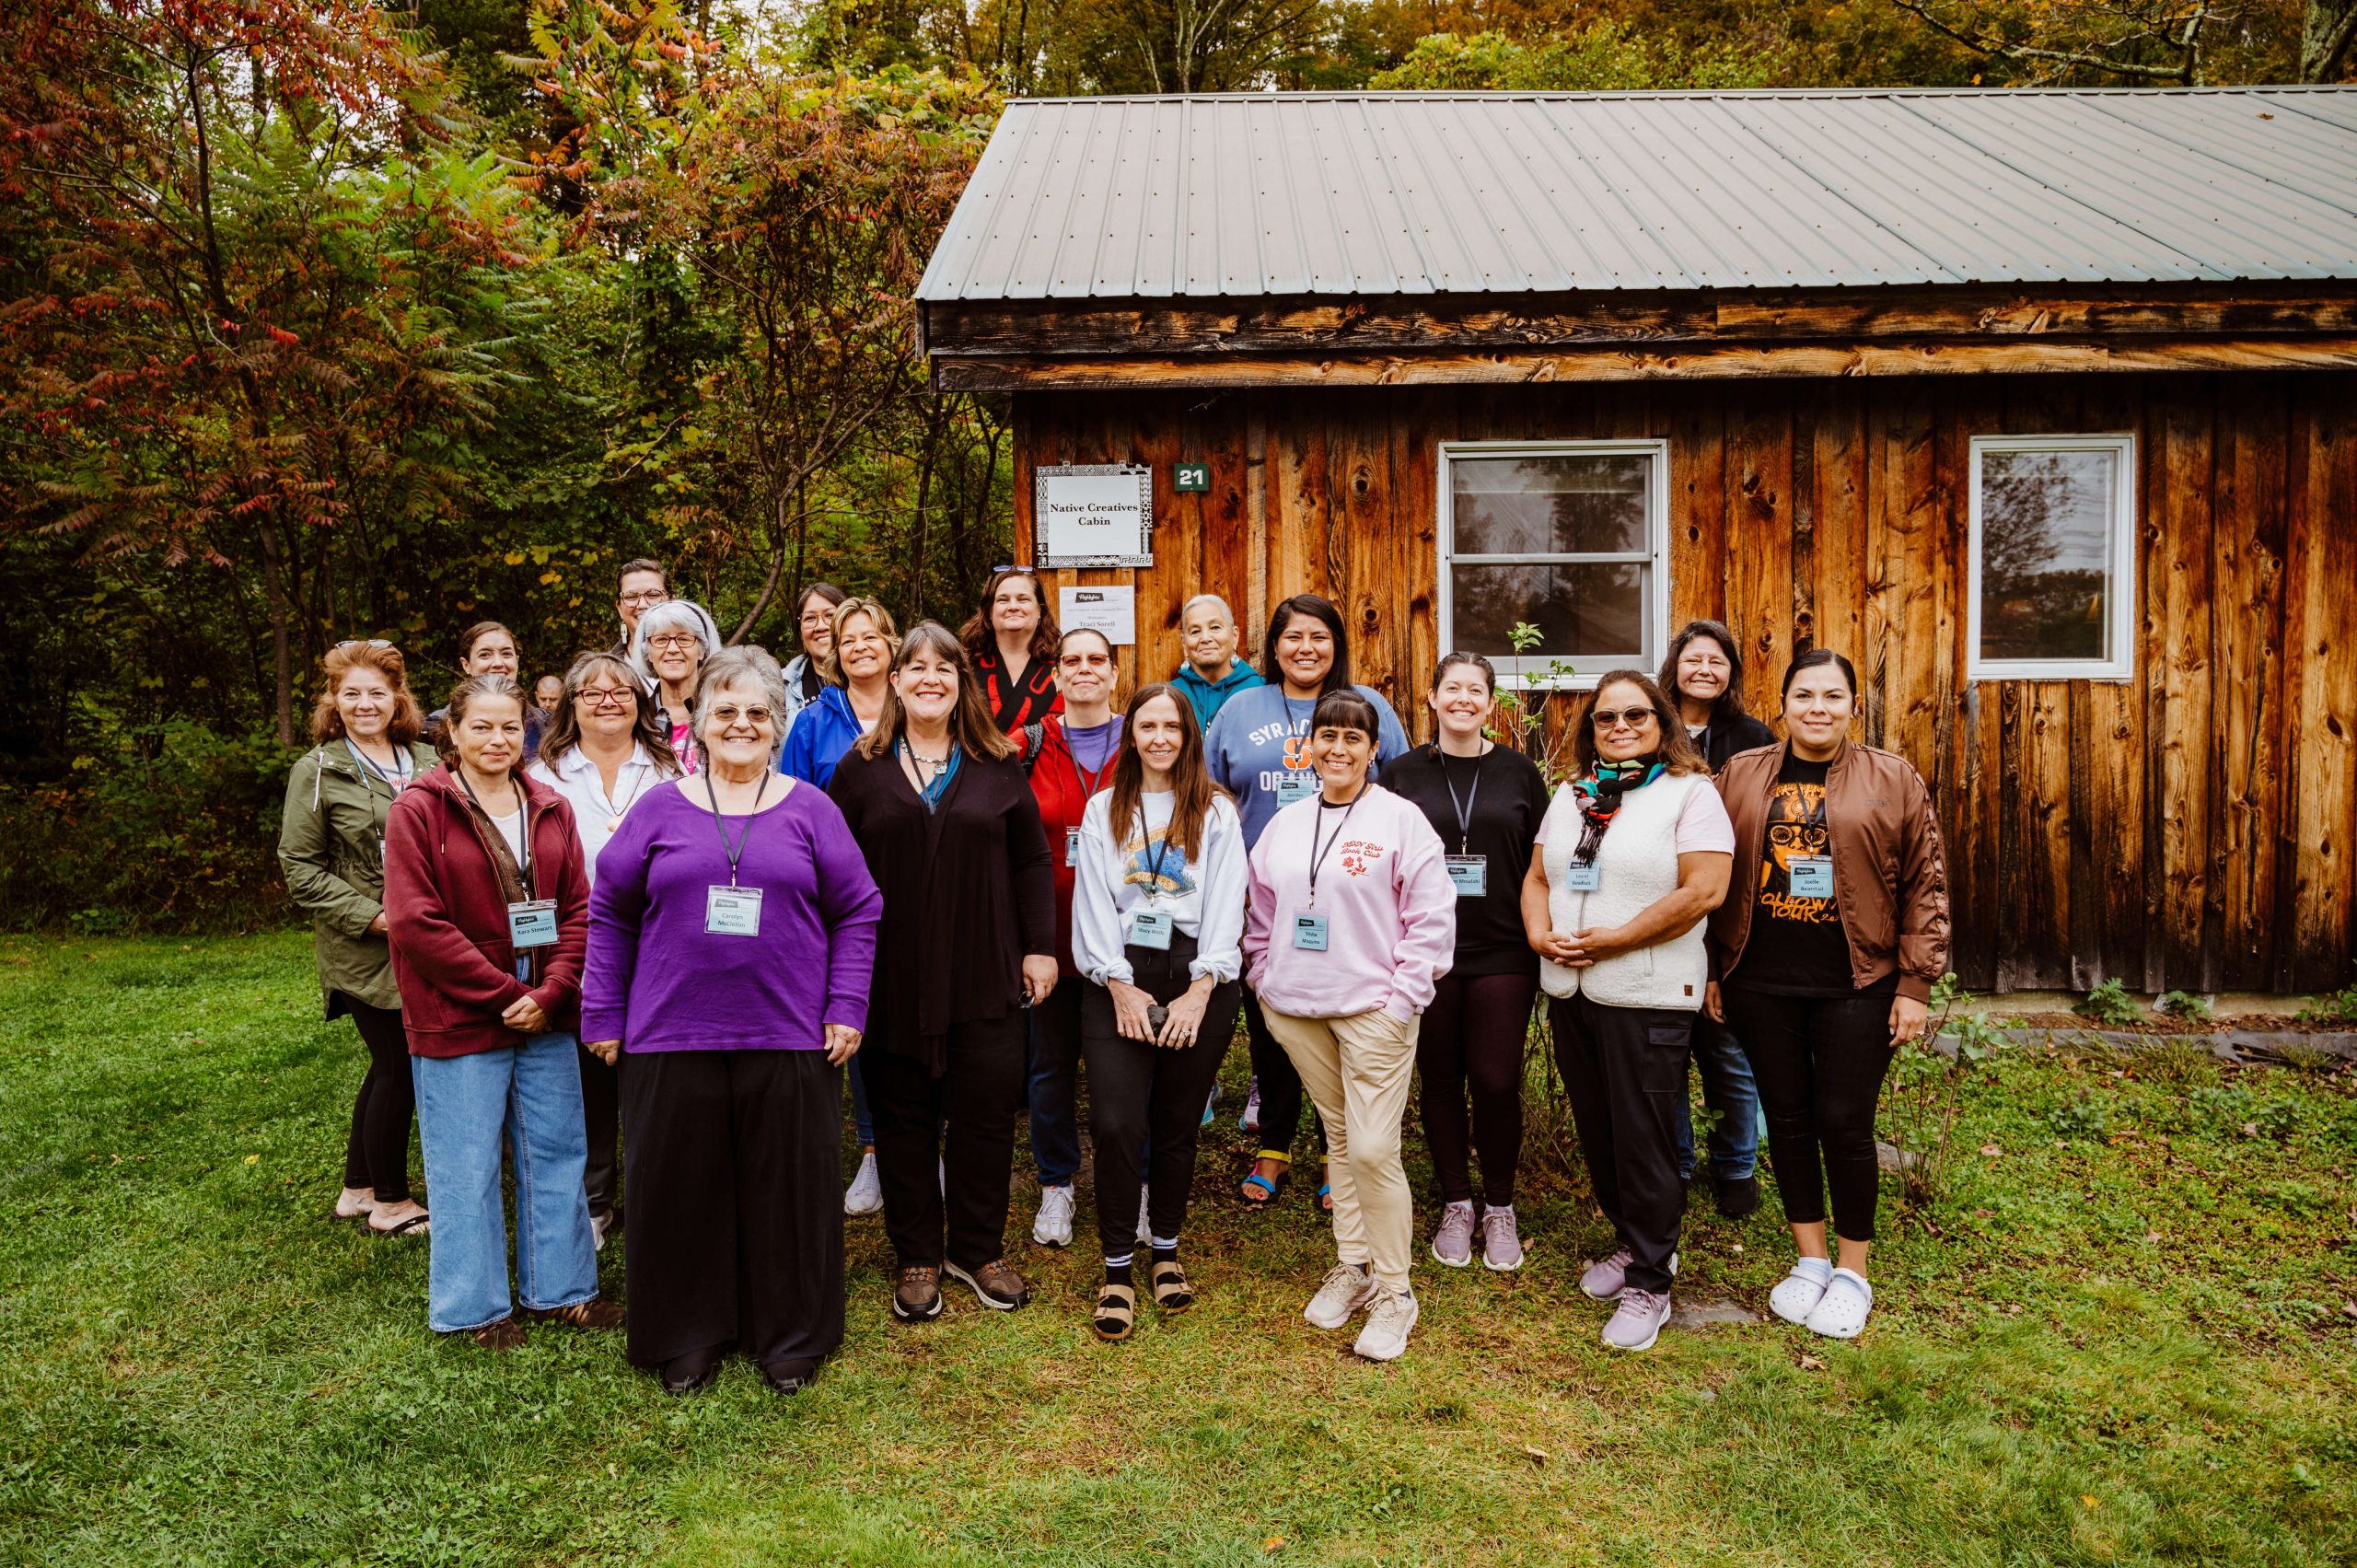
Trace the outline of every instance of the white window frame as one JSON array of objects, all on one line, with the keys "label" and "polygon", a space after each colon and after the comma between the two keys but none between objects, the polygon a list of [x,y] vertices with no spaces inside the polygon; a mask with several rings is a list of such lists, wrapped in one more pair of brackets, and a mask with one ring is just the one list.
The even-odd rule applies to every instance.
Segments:
[{"label": "white window frame", "polygon": [[[1666,438],[1439,443],[1437,497],[1437,633],[1443,654],[1457,648],[1453,621],[1453,566],[1476,565],[1636,563],[1651,567],[1643,652],[1627,662],[1650,672],[1658,668],[1666,650],[1670,606],[1669,559],[1669,444]],[[1632,552],[1554,553],[1458,554],[1454,548],[1454,463],[1460,459],[1638,456],[1650,459],[1651,470],[1647,497],[1646,550]],[[1605,672],[1550,673],[1556,656],[1535,654],[1527,656],[1490,656],[1502,686],[1521,690],[1590,691]]]},{"label": "white window frame", "polygon": [[[2080,679],[2121,682],[2134,679],[2138,480],[2134,436],[2129,432],[2063,435],[1972,436],[1968,444],[1969,490],[1967,554],[1967,679],[1972,681]],[[2059,658],[1984,659],[1981,656],[1981,621],[1983,505],[1982,475],[1984,455],[2042,451],[2108,451],[2119,467],[2110,541],[2113,566],[2104,615],[2105,656],[2094,659]]]}]

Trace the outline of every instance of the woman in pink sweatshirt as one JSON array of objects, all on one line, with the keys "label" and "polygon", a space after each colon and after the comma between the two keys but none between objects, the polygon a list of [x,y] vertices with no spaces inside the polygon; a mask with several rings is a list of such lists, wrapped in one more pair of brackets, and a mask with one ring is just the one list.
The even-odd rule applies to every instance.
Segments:
[{"label": "woman in pink sweatshirt", "polygon": [[1419,1021],[1455,951],[1456,898],[1440,841],[1419,808],[1368,779],[1381,731],[1376,705],[1347,687],[1320,698],[1310,724],[1310,749],[1321,787],[1318,796],[1283,807],[1271,818],[1250,854],[1245,957],[1269,1026],[1309,1089],[1326,1128],[1339,1260],[1304,1312],[1318,1328],[1340,1329],[1362,1307],[1371,1314],[1353,1349],[1369,1359],[1390,1361],[1403,1353],[1419,1309],[1408,1284],[1413,1213],[1400,1151],[1401,1122],[1412,1076]]}]

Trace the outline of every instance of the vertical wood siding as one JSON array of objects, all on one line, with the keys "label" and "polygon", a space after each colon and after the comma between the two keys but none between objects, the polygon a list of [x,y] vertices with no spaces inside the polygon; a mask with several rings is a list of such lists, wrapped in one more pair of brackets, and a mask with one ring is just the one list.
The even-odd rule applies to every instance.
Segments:
[{"label": "vertical wood siding", "polygon": [[[1121,658],[1126,680],[1163,679],[1178,666],[1179,607],[1194,591],[1218,591],[1247,619],[1247,652],[1258,654],[1252,608],[1307,589],[1333,598],[1350,624],[1356,678],[1390,696],[1415,735],[1430,731],[1422,702],[1437,646],[1437,447],[1446,440],[1656,437],[1667,439],[1672,619],[1724,618],[1743,645],[1751,708],[1769,713],[1784,662],[1815,645],[1848,652],[1861,671],[1863,738],[1909,757],[1931,784],[1949,841],[1959,974],[1976,987],[2086,987],[2114,976],[2140,989],[2310,989],[2349,982],[2357,911],[2357,376],[2305,374],[1588,385],[1242,393],[1027,394],[1017,398],[1017,554],[1029,555],[1031,473],[1039,463],[1140,461],[1155,467],[1157,564],[1137,572],[1048,573],[1049,582],[1135,583],[1140,642]],[[1966,681],[1965,613],[1968,441],[1973,435],[2125,431],[2138,436],[2137,672],[2130,682]],[[1170,468],[1195,459],[1212,465],[1209,494],[1175,495]]]}]

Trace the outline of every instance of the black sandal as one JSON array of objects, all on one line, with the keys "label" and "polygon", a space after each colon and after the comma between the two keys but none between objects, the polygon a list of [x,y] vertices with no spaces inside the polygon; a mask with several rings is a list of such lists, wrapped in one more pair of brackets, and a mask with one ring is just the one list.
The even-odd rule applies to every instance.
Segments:
[{"label": "black sandal", "polygon": [[1100,1285],[1092,1325],[1097,1338],[1109,1342],[1120,1342],[1130,1337],[1134,1327],[1136,1294],[1132,1286],[1108,1282]]},{"label": "black sandal", "polygon": [[1186,1311],[1195,1304],[1195,1296],[1182,1266],[1175,1260],[1153,1262],[1151,1270],[1153,1294],[1158,1309],[1167,1314],[1175,1314]]}]

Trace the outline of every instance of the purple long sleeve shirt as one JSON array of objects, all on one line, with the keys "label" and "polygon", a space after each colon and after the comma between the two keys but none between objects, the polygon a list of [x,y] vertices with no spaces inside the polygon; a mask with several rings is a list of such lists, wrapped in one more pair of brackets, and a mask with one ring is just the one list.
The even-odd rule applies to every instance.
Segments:
[{"label": "purple long sleeve shirt", "polygon": [[[762,893],[758,936],[706,933],[707,891],[730,883],[728,864],[713,815],[672,786],[661,786],[636,804],[601,853],[592,900],[580,1023],[583,1041],[621,1039],[629,1053],[697,1050],[821,1050],[825,1023],[865,1029],[882,898],[839,808],[823,790],[798,782],[751,817],[736,880]],[[726,818],[731,841],[746,832],[748,818]]]}]

